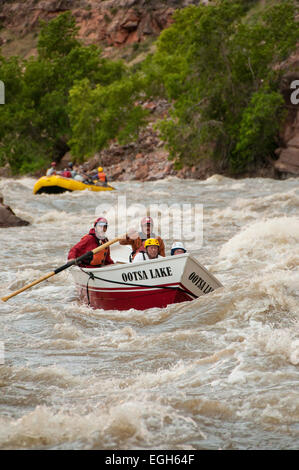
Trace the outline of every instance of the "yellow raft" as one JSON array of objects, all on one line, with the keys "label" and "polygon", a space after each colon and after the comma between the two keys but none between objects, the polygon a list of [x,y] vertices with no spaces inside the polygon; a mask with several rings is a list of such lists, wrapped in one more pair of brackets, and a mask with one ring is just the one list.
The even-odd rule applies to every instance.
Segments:
[{"label": "yellow raft", "polygon": [[106,186],[98,183],[96,184],[86,184],[82,182],[75,180],[71,178],[67,178],[56,175],[51,176],[44,176],[39,179],[35,184],[33,190],[33,194],[39,194],[43,193],[54,194],[61,193],[67,191],[87,190],[94,191],[110,191],[116,189],[108,184]]}]

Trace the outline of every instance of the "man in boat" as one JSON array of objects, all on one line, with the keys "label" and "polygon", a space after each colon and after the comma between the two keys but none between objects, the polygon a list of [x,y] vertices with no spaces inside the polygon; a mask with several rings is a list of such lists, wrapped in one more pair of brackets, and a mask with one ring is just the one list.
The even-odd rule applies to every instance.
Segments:
[{"label": "man in boat", "polygon": [[131,245],[132,249],[132,252],[130,257],[130,261],[132,261],[140,250],[144,252],[144,242],[149,238],[156,238],[159,242],[159,255],[165,257],[165,246],[163,241],[161,237],[157,236],[152,232],[153,226],[153,219],[150,217],[144,217],[141,221],[141,232],[137,232],[134,230],[129,231],[124,239],[120,240],[120,245]]},{"label": "man in boat", "polygon": [[[68,256],[68,260],[72,260],[90,251],[107,242],[108,240],[106,233],[108,225],[107,219],[100,217],[94,222],[94,226],[90,229],[89,233],[82,237],[80,241],[70,249]],[[80,266],[85,267],[96,268],[101,267],[105,265],[114,264],[113,260],[111,259],[110,252],[110,248],[108,247],[95,254],[89,254],[80,264]]]},{"label": "man in boat", "polygon": [[108,182],[106,173],[104,171],[102,167],[98,167],[97,172],[92,178],[94,180],[104,186],[107,186],[107,182]]},{"label": "man in boat", "polygon": [[69,162],[68,164],[68,168],[71,174],[71,177],[74,179],[77,174],[76,168],[73,164],[73,162]]},{"label": "man in boat", "polygon": [[90,184],[90,180],[88,176],[84,173],[83,167],[81,164],[80,166],[76,164],[74,166],[73,162],[69,162],[68,164],[68,168],[71,174],[71,176],[74,180],[79,181],[80,181],[86,184]]},{"label": "man in boat", "polygon": [[181,254],[186,253],[187,250],[185,248],[182,242],[174,242],[171,248],[171,256]]},{"label": "man in boat", "polygon": [[52,162],[51,165],[51,167],[47,170],[46,175],[47,176],[57,175],[56,174],[56,162]]},{"label": "man in boat", "polygon": [[74,180],[82,182],[85,184],[94,184],[94,183],[91,178],[87,175],[84,169],[83,165],[77,166],[79,165],[75,165],[73,168],[73,171],[71,172],[73,176],[72,176]]},{"label": "man in boat", "polygon": [[152,238],[148,238],[144,243],[144,250],[140,250],[136,255],[134,258],[133,262],[137,262],[154,259],[163,257],[159,255],[159,250],[160,244],[158,239]]}]

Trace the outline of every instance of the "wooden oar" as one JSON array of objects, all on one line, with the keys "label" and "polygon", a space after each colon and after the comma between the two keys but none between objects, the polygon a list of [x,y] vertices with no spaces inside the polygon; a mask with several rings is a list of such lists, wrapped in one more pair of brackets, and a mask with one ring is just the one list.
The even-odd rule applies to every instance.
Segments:
[{"label": "wooden oar", "polygon": [[112,240],[107,242],[75,259],[71,260],[67,263],[59,267],[46,275],[14,292],[9,295],[2,298],[1,300],[5,302],[12,297],[13,297],[24,291],[45,280],[76,264],[84,260],[88,256],[86,255],[95,254],[109,246],[124,238],[122,237],[117,237]]}]

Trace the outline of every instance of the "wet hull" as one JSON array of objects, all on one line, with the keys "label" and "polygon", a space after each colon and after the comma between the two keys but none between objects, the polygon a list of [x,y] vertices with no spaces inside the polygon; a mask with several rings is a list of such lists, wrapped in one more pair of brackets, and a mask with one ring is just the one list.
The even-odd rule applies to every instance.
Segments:
[{"label": "wet hull", "polygon": [[168,305],[193,300],[202,295],[207,294],[222,286],[220,282],[190,255],[182,254],[139,263],[118,264],[103,268],[91,269],[80,269],[75,267],[72,271],[80,301],[96,309],[100,308],[106,310],[127,310],[131,308],[142,310],[155,307],[163,308]]}]

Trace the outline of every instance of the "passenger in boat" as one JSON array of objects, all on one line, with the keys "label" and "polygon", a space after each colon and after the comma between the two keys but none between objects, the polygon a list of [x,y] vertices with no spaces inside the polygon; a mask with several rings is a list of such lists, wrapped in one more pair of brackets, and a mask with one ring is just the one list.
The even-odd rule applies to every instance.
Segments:
[{"label": "passenger in boat", "polygon": [[86,176],[84,176],[82,168],[82,166],[75,165],[71,162],[69,162],[68,165],[69,170],[71,174],[72,179],[76,180],[77,181],[85,182],[87,180]]},{"label": "passenger in boat", "polygon": [[78,166],[79,165],[76,165],[73,170],[72,174],[74,174],[73,179],[77,181],[83,182],[85,184],[93,184],[93,182],[88,175],[87,176],[82,165]]},{"label": "passenger in boat", "polygon": [[80,174],[78,173],[72,178],[77,181],[84,182],[84,177]]},{"label": "passenger in boat", "polygon": [[56,174],[56,162],[52,162],[51,165],[51,167],[47,170],[46,175],[47,176],[57,175]]},{"label": "passenger in boat", "polygon": [[187,250],[185,248],[182,242],[174,242],[171,248],[171,256],[181,254],[186,253]]},{"label": "passenger in boat", "polygon": [[107,186],[107,182],[108,182],[106,173],[104,171],[102,167],[98,167],[97,172],[95,175],[94,174],[92,178],[97,184],[97,182],[104,186]]},{"label": "passenger in boat", "polygon": [[132,249],[132,252],[130,257],[130,261],[132,261],[140,250],[144,250],[144,242],[149,238],[156,238],[159,242],[159,255],[165,257],[165,246],[163,241],[161,237],[155,235],[152,231],[154,223],[152,217],[144,217],[141,221],[141,233],[134,230],[128,231],[125,238],[119,241],[120,245],[131,245]]},{"label": "passenger in boat", "polygon": [[163,257],[159,255],[159,250],[160,244],[158,239],[152,238],[148,238],[144,243],[144,250],[140,250],[136,255],[134,258],[133,262],[137,262],[154,259]]},{"label": "passenger in boat", "polygon": [[72,176],[71,172],[68,168],[64,168],[64,170],[60,172],[60,176],[68,178],[71,178]]},{"label": "passenger in boat", "polygon": [[74,166],[72,162],[69,162],[68,165],[68,170],[70,171],[71,175],[72,178],[74,179],[77,173],[76,167]]},{"label": "passenger in boat", "polygon": [[[90,229],[89,233],[82,237],[80,241],[70,249],[68,256],[68,260],[72,260],[75,259],[105,243],[108,242],[108,237],[107,239],[106,233],[108,225],[107,219],[100,217],[94,222],[94,226]],[[103,250],[95,254],[91,254],[79,265],[85,267],[93,267],[91,268],[101,267],[105,265],[114,264],[114,262],[111,258],[110,253],[110,248],[108,247]]]}]

